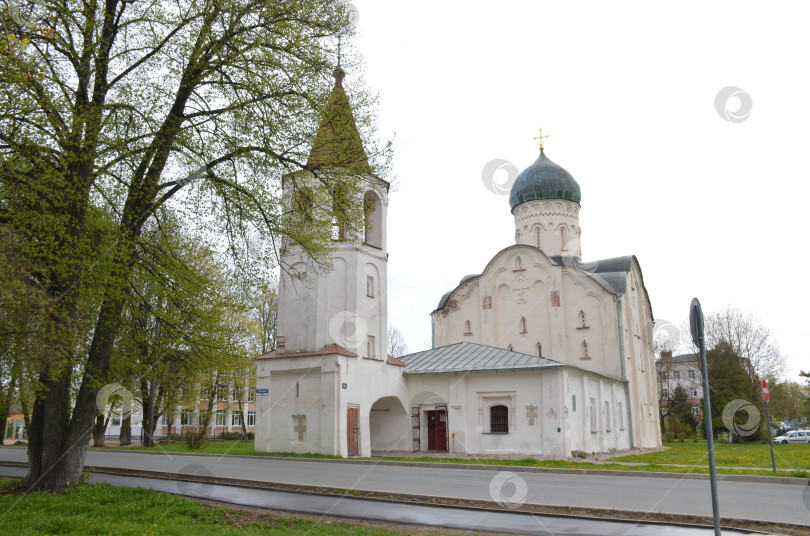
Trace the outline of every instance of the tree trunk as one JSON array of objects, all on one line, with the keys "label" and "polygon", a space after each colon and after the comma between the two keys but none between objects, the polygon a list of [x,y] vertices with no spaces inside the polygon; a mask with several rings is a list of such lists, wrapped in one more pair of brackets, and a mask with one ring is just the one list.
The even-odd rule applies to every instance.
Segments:
[{"label": "tree trunk", "polygon": [[105,419],[105,417],[102,413],[96,416],[96,420],[93,429],[93,435],[94,447],[105,447],[105,434],[107,427],[109,423],[109,417]]},{"label": "tree trunk", "polygon": [[125,415],[122,419],[122,424],[119,436],[119,446],[125,446],[132,444],[131,433],[131,414],[124,410],[124,415]]},{"label": "tree trunk", "polygon": [[156,428],[155,417],[155,409],[157,394],[157,383],[154,378],[147,383],[147,392],[142,405],[143,409],[143,420],[142,425],[144,436],[143,446],[148,447],[155,447],[154,434]]},{"label": "tree trunk", "polygon": [[238,405],[240,414],[240,419],[242,431],[242,439],[245,440],[247,439],[246,417],[244,413],[243,406],[243,402],[240,397],[238,401]]}]

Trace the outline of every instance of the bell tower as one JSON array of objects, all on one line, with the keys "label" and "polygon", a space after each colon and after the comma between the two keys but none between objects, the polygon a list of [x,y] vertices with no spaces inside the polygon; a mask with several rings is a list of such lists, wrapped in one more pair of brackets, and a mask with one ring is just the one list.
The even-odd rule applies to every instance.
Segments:
[{"label": "bell tower", "polygon": [[[286,212],[309,210],[317,211],[319,203],[331,202],[338,214],[337,205],[347,203],[347,212],[362,215],[363,223],[359,229],[349,231],[337,215],[332,220],[332,239],[329,253],[330,267],[315,267],[301,246],[292,244],[283,250],[281,260],[283,268],[280,281],[277,335],[278,342],[277,355],[318,353],[335,345],[359,357],[385,361],[387,357],[387,213],[389,184],[372,173],[343,83],[345,71],[339,67],[334,72],[335,84],[329,99],[307,163],[307,169],[285,176],[283,186]],[[324,184],[337,185],[342,179],[351,184],[349,197],[338,200],[335,187],[321,197],[314,191],[325,189]]]}]

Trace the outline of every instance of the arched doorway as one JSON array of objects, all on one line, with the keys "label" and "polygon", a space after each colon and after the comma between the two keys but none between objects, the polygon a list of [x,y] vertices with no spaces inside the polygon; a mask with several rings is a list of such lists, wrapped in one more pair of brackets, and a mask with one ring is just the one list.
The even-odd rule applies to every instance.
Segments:
[{"label": "arched doorway", "polygon": [[395,451],[407,451],[411,449],[411,421],[408,413],[400,400],[394,396],[379,398],[372,406],[370,410],[369,423],[371,447],[372,455],[385,455]]}]

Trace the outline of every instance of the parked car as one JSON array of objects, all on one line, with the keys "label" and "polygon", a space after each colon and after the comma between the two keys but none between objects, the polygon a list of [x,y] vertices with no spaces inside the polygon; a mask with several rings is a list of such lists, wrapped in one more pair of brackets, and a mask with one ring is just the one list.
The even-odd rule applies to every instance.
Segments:
[{"label": "parked car", "polygon": [[783,436],[790,432],[795,430],[795,428],[788,426],[782,426],[777,430],[775,435],[778,436]]},{"label": "parked car", "polygon": [[810,443],[810,431],[791,431],[786,434],[781,435],[773,439],[773,442],[779,444],[806,443]]}]

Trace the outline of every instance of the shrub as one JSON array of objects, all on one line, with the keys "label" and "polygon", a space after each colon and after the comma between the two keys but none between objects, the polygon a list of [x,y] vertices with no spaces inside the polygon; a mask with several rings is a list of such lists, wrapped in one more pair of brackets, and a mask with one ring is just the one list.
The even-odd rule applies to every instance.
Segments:
[{"label": "shrub", "polygon": [[675,434],[672,432],[666,432],[664,435],[664,442],[673,442],[675,437]]},{"label": "shrub", "polygon": [[677,436],[678,441],[683,442],[687,438],[687,434],[682,432],[680,433],[678,433]]}]

